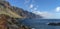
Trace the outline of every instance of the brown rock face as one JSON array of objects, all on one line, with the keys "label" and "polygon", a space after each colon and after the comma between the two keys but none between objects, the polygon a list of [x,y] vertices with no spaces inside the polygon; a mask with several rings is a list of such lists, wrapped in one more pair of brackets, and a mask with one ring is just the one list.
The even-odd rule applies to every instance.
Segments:
[{"label": "brown rock face", "polygon": [[[18,16],[21,16],[22,18],[36,18],[36,15],[30,12],[27,11],[25,11],[22,8],[14,7],[9,4],[9,2],[6,2],[6,1],[0,1],[0,6],[1,6],[0,11],[1,14],[0,14],[0,29],[17,29],[18,27],[19,29],[29,29],[29,27],[25,26],[21,26],[20,23],[16,19],[15,17],[19,18]],[[11,15],[12,17],[10,17]],[[3,15],[6,14],[6,15]],[[7,14],[9,14],[7,15]],[[15,14],[17,14],[15,15]],[[9,16],[8,15],[9,15]],[[40,18],[41,18],[41,17]]]},{"label": "brown rock face", "polygon": [[0,17],[0,29],[7,29],[7,21],[8,17],[5,15],[1,14]]}]

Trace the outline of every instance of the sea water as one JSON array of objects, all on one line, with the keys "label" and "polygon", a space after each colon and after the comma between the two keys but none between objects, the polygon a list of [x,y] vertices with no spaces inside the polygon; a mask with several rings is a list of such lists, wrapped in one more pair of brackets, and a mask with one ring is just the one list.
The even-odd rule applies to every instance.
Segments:
[{"label": "sea water", "polygon": [[24,21],[23,19],[23,24],[29,26],[33,29],[60,29],[60,26],[52,26],[48,25],[48,23],[55,22],[60,22],[60,19],[25,19]]}]

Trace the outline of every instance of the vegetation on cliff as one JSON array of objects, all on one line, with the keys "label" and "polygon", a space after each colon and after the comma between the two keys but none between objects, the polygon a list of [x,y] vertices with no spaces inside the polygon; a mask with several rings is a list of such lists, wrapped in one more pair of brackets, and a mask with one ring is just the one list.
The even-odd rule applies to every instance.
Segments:
[{"label": "vegetation on cliff", "polygon": [[41,18],[43,17],[39,16],[27,11],[25,11],[21,8],[20,8],[13,6],[10,5],[9,2],[8,2],[4,0],[0,0],[0,29],[30,29],[30,28],[19,23],[21,22],[18,22],[18,18]]}]

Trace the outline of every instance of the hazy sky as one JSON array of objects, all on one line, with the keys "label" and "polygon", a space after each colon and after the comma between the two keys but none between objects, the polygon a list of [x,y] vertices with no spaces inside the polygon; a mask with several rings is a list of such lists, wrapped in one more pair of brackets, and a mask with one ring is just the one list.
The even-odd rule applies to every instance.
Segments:
[{"label": "hazy sky", "polygon": [[43,16],[45,18],[51,18],[56,19],[54,18],[59,19],[60,19],[60,0],[6,0],[9,1],[12,6],[14,6],[22,8],[25,10],[35,13],[35,14]]}]

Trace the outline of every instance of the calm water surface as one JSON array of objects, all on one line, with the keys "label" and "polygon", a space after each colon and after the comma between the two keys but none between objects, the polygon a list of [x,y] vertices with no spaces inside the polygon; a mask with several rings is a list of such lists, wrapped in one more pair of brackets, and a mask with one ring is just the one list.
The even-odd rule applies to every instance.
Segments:
[{"label": "calm water surface", "polygon": [[52,22],[60,22],[60,19],[27,19],[23,21],[23,24],[31,27],[37,29],[60,29],[60,26],[53,26],[47,25],[47,23]]}]

